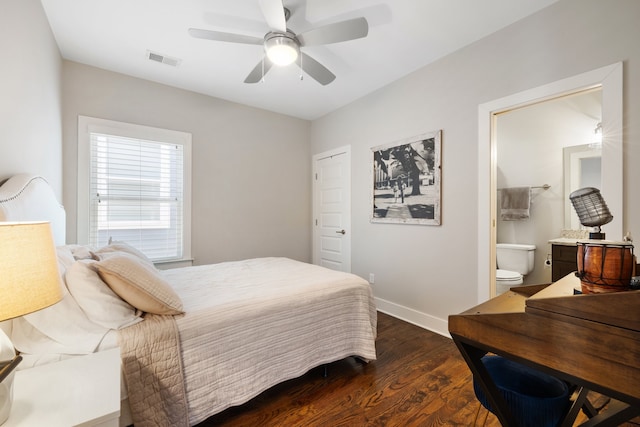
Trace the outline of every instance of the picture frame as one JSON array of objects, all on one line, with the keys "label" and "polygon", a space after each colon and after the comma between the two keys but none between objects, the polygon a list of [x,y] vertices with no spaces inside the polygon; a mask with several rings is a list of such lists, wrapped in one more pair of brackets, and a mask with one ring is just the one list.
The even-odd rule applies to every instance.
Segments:
[{"label": "picture frame", "polygon": [[371,148],[372,168],[372,184],[370,218],[371,223],[384,223],[434,225],[441,225],[441,129],[391,143]]}]

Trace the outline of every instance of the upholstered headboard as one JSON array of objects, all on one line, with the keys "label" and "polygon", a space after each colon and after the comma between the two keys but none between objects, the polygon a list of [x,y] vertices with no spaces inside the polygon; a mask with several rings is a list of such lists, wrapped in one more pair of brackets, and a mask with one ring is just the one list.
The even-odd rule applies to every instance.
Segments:
[{"label": "upholstered headboard", "polygon": [[27,174],[19,174],[11,177],[0,186],[0,221],[50,221],[54,239],[56,245],[65,245],[66,217],[64,208],[58,201],[53,190],[49,184],[43,177]]}]

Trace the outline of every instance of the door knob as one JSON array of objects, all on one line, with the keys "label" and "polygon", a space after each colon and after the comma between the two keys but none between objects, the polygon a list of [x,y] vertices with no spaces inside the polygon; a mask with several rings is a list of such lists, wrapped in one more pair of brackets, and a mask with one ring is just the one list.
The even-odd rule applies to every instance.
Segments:
[{"label": "door knob", "polygon": [[336,233],[344,235],[345,233],[346,235],[346,231],[343,229],[339,231],[336,231]]}]

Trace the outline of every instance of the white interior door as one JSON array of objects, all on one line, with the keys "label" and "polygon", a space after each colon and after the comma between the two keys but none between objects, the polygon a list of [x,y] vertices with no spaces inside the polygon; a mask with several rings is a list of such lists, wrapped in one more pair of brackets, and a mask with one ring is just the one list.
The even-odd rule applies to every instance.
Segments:
[{"label": "white interior door", "polygon": [[314,264],[341,271],[350,272],[351,268],[351,230],[350,193],[351,187],[350,174],[350,147],[343,147],[332,152],[322,153],[314,156],[313,163],[313,259]]}]

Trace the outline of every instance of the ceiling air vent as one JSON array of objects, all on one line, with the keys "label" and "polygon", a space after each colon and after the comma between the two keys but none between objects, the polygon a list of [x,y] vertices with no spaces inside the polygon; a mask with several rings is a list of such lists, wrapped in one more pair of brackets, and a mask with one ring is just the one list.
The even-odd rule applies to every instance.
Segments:
[{"label": "ceiling air vent", "polygon": [[147,51],[147,55],[148,59],[157,62],[175,67],[177,67],[181,63],[181,59],[175,58],[170,57],[156,52]]}]

